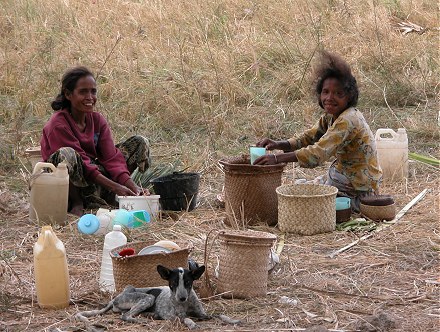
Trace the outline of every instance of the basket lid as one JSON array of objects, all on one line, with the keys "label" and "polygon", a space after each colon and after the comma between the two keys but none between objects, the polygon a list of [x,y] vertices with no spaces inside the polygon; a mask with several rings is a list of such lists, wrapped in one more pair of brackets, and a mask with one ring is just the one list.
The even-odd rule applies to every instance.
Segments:
[{"label": "basket lid", "polygon": [[300,184],[290,184],[282,185],[276,188],[276,191],[278,195],[286,197],[293,197],[302,198],[317,197],[332,196],[337,194],[338,190],[336,187],[330,185],[322,184],[306,184],[302,183]]},{"label": "basket lid", "polygon": [[219,236],[220,240],[229,241],[247,242],[257,244],[267,244],[272,245],[276,238],[274,234],[267,232],[258,231],[250,230],[224,230],[219,232]]}]

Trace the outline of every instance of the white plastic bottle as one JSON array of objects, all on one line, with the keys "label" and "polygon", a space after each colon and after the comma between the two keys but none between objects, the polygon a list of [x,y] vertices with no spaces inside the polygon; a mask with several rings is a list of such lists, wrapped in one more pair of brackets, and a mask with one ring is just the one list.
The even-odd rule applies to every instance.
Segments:
[{"label": "white plastic bottle", "polygon": [[119,246],[125,245],[127,242],[126,236],[122,233],[121,229],[121,225],[113,225],[113,231],[110,232],[105,236],[103,249],[100,276],[100,286],[101,290],[106,291],[115,292],[115,285],[113,273],[113,268],[110,253],[111,250]]}]

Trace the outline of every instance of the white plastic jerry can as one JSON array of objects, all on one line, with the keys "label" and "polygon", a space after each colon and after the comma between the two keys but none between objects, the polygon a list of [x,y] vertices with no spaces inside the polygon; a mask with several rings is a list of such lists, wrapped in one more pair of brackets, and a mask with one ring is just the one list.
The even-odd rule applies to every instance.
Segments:
[{"label": "white plastic jerry can", "polygon": [[405,128],[399,128],[396,132],[389,128],[382,128],[377,130],[375,137],[377,149],[379,166],[381,166],[383,173],[383,180],[398,181],[408,177],[408,137]]},{"label": "white plastic jerry can", "polygon": [[[38,162],[33,171],[30,182],[30,204],[29,217],[31,221],[37,221],[41,225],[47,225],[52,224],[65,225],[67,220],[68,199],[69,179],[67,165],[61,162],[56,168],[52,163]],[[45,172],[44,168],[50,168],[52,172]]]}]

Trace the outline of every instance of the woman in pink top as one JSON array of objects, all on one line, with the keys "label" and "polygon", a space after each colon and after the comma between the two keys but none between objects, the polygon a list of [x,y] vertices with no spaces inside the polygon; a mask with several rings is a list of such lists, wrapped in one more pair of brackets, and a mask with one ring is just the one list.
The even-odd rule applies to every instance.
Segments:
[{"label": "woman in pink top", "polygon": [[115,146],[109,125],[103,116],[94,110],[97,99],[97,85],[93,74],[86,67],[76,67],[69,70],[63,75],[61,91],[51,105],[55,112],[44,127],[40,144],[43,160],[53,163],[55,166],[64,161],[68,166],[70,182],[69,191],[69,212],[81,216],[85,207],[92,207],[90,203],[107,204],[114,204],[114,195],[127,196],[138,195],[143,193],[140,187],[131,179],[130,174],[138,167],[142,173],[150,166],[149,145],[148,140],[141,136],[132,136],[124,142]]}]

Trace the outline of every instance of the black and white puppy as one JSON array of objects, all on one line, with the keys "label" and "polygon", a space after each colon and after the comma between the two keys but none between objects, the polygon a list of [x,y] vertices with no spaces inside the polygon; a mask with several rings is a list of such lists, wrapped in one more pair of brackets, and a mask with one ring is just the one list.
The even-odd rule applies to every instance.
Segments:
[{"label": "black and white puppy", "polygon": [[[90,324],[87,317],[103,314],[111,309],[115,312],[122,312],[121,320],[132,322],[139,322],[134,317],[142,313],[151,316],[155,319],[160,319],[169,320],[178,319],[187,325],[189,329],[195,329],[198,325],[189,317],[205,320],[215,317],[207,315],[202,304],[193,288],[193,282],[201,277],[205,270],[205,266],[198,266],[188,269],[181,268],[171,269],[158,265],[157,270],[160,275],[163,279],[168,281],[170,286],[141,288],[136,288],[132,286],[128,286],[105,307],[99,310],[85,311],[77,313],[75,317],[86,324],[88,331],[96,331]],[[229,324],[239,324],[240,320],[233,320],[224,315],[214,316]]]}]

